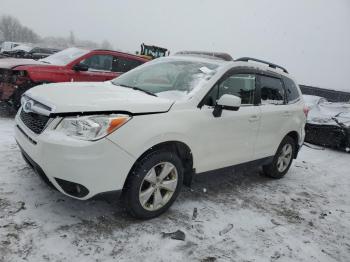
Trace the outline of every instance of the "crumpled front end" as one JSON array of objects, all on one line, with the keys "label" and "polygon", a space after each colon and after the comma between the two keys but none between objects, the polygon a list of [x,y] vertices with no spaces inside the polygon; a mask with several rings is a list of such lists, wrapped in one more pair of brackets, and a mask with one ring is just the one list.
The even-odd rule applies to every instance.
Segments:
[{"label": "crumpled front end", "polygon": [[350,151],[350,103],[339,103],[323,102],[318,104],[311,109],[308,116],[308,120],[305,128],[306,134],[305,141],[310,143],[333,148],[344,149],[347,151]]},{"label": "crumpled front end", "polygon": [[5,101],[9,99],[12,95],[14,93],[15,87],[13,76],[13,71],[9,69],[0,69],[0,99],[1,101]]},{"label": "crumpled front end", "polygon": [[31,82],[26,72],[26,71],[7,69],[0,68],[0,101],[8,101],[13,97],[19,87],[21,89],[26,89],[27,86],[30,86]]}]

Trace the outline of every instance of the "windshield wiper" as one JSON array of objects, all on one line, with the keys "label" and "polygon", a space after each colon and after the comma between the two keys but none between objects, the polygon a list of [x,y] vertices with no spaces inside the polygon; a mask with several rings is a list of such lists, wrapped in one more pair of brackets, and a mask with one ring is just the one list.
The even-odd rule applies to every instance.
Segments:
[{"label": "windshield wiper", "polygon": [[149,91],[145,90],[142,89],[137,87],[125,85],[123,84],[113,83],[113,84],[124,87],[133,89],[134,90],[140,91],[145,93],[149,95],[157,97],[157,95]]}]

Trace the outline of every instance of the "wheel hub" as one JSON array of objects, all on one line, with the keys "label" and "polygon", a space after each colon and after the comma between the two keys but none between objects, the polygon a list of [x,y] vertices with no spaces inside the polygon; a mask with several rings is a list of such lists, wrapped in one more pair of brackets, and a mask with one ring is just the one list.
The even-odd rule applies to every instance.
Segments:
[{"label": "wheel hub", "polygon": [[143,208],[150,211],[154,211],[159,209],[168,203],[177,188],[178,176],[176,167],[172,163],[168,162],[162,162],[152,167],[148,172],[142,181],[139,193],[139,201]]},{"label": "wheel hub", "polygon": [[285,144],[282,148],[280,154],[280,155],[278,158],[277,164],[277,168],[279,172],[284,172],[288,167],[291,161],[292,157],[293,150],[292,145],[288,144]]}]

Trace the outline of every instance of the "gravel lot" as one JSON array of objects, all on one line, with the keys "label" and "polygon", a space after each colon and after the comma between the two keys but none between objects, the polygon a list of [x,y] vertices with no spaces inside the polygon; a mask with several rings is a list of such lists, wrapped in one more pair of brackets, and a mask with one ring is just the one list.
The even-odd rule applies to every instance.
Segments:
[{"label": "gravel lot", "polygon": [[[13,118],[0,117],[0,261],[253,261],[350,261],[350,191],[349,166],[350,154],[329,150],[317,150],[304,147],[286,177],[280,180],[273,180],[261,176],[258,170],[249,170],[233,173],[215,173],[196,177],[192,190],[184,187],[178,199],[170,210],[159,218],[147,221],[134,220],[127,215],[118,201],[114,200],[113,195],[86,201],[81,201],[69,198],[49,188],[24,162],[13,137]],[[186,236],[185,241],[162,238],[161,232],[171,232],[182,229]],[[193,209],[198,209],[198,216],[193,220]]]}]

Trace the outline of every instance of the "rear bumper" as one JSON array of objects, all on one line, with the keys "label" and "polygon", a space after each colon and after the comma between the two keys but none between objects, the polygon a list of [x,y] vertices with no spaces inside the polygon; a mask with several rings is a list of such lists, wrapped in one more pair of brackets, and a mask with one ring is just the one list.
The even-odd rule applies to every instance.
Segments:
[{"label": "rear bumper", "polygon": [[54,130],[48,130],[39,135],[36,135],[26,128],[17,115],[16,120],[15,134],[16,140],[20,147],[23,155],[28,164],[43,178],[45,182],[52,186],[61,192],[71,197],[84,200],[104,192],[122,190],[126,178],[135,161],[135,159],[118,146],[107,139],[102,139],[95,142],[83,141],[56,134]]}]

